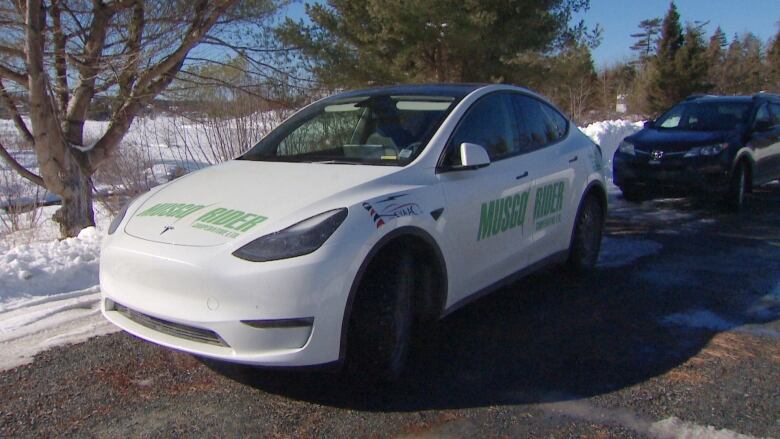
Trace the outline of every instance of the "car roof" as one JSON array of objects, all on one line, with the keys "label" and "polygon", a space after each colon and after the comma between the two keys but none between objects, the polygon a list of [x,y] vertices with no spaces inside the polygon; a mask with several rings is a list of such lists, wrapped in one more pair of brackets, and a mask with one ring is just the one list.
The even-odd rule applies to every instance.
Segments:
[{"label": "car roof", "polygon": [[752,96],[740,95],[733,96],[711,95],[693,95],[684,100],[687,102],[698,102],[702,103],[715,102],[744,103],[751,103],[760,100],[765,100],[773,102],[780,102],[780,97],[777,95],[769,93],[758,93]]},{"label": "car roof", "polygon": [[470,93],[491,84],[470,83],[444,83],[440,84],[419,84],[397,85],[385,86],[353,90],[334,95],[332,98],[341,99],[356,96],[393,95],[450,96],[457,99],[461,99]]}]

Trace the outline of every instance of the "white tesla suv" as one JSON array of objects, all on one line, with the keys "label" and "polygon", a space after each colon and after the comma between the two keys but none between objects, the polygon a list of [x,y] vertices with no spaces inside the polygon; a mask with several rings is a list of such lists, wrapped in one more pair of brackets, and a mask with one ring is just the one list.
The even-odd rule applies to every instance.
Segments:
[{"label": "white tesla suv", "polygon": [[597,260],[607,206],[601,149],[543,98],[527,89],[505,85],[453,85],[397,86],[347,92],[318,101],[295,114],[240,157],[187,175],[154,189],[129,203],[112,223],[100,257],[100,279],[105,317],[126,331],[154,343],[214,359],[265,366],[306,366],[342,363],[392,379],[403,367],[414,322],[444,317],[472,299],[548,264],[565,263],[575,271],[591,270]]}]

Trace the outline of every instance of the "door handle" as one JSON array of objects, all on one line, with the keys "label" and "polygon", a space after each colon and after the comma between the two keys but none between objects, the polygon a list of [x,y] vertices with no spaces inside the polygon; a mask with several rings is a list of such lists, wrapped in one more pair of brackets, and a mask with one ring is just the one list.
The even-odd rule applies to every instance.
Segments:
[{"label": "door handle", "polygon": [[569,163],[572,163],[577,161],[578,160],[578,156],[574,156],[573,158],[569,159]]},{"label": "door handle", "polygon": [[519,180],[524,178],[528,176],[528,172],[527,171],[522,174],[517,176],[516,175],[516,180]]}]

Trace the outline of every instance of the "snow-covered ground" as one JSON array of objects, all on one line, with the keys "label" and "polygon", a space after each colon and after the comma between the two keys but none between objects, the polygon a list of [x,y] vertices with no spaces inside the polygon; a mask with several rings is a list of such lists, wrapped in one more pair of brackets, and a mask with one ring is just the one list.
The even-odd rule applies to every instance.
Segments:
[{"label": "snow-covered ground", "polygon": [[[82,341],[93,336],[105,334],[116,330],[99,315],[98,261],[103,234],[110,220],[110,213],[96,203],[97,227],[84,230],[78,237],[59,241],[55,224],[49,219],[56,207],[43,208],[42,220],[32,231],[24,230],[9,234],[0,229],[0,363],[0,370],[14,367],[31,361],[36,352],[55,346]],[[152,185],[165,181],[168,173],[177,167],[193,170],[231,157],[236,152],[225,146],[218,146],[224,139],[216,136],[212,130],[183,119],[161,117],[154,119],[141,119],[134,124],[124,142],[125,154],[132,151],[147,164]],[[603,267],[616,267],[630,264],[638,258],[658,251],[661,246],[653,242],[627,238],[611,238],[604,241],[604,254],[599,263]],[[611,158],[623,137],[641,128],[641,124],[619,120],[594,123],[581,129],[603,148],[605,158]],[[86,140],[95,139],[106,129],[106,122],[89,121],[86,127]],[[15,151],[18,160],[34,168],[35,158],[30,151]],[[0,136],[14,136],[10,121],[0,121]],[[0,177],[13,178],[12,172],[0,162]],[[239,134],[244,126],[233,130]]]}]

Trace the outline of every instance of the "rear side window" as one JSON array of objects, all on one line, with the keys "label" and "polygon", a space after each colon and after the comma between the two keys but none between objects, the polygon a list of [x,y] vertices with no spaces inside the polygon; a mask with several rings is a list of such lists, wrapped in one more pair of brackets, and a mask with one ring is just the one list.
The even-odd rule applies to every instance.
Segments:
[{"label": "rear side window", "polygon": [[556,110],[550,106],[543,103],[539,103],[542,109],[549,119],[553,125],[557,133],[556,137],[556,141],[562,138],[566,135],[568,127],[568,123],[565,117]]},{"label": "rear side window", "polygon": [[768,104],[764,104],[759,107],[759,108],[756,113],[755,120],[756,122],[760,121],[764,121],[771,122],[771,117],[769,111]]},{"label": "rear side window", "polygon": [[772,120],[774,125],[780,125],[780,104],[770,104],[770,111],[772,114]]},{"label": "rear side window", "polygon": [[514,154],[516,144],[512,122],[512,114],[508,97],[504,94],[495,93],[485,96],[472,106],[455,131],[451,139],[449,148],[444,163],[451,166],[460,165],[459,149],[462,142],[474,143],[484,147],[487,151],[492,162]]},{"label": "rear side window", "polygon": [[555,110],[536,99],[524,95],[516,94],[512,96],[518,128],[518,149],[522,152],[528,152],[556,142],[564,136],[567,128],[566,120]]}]

